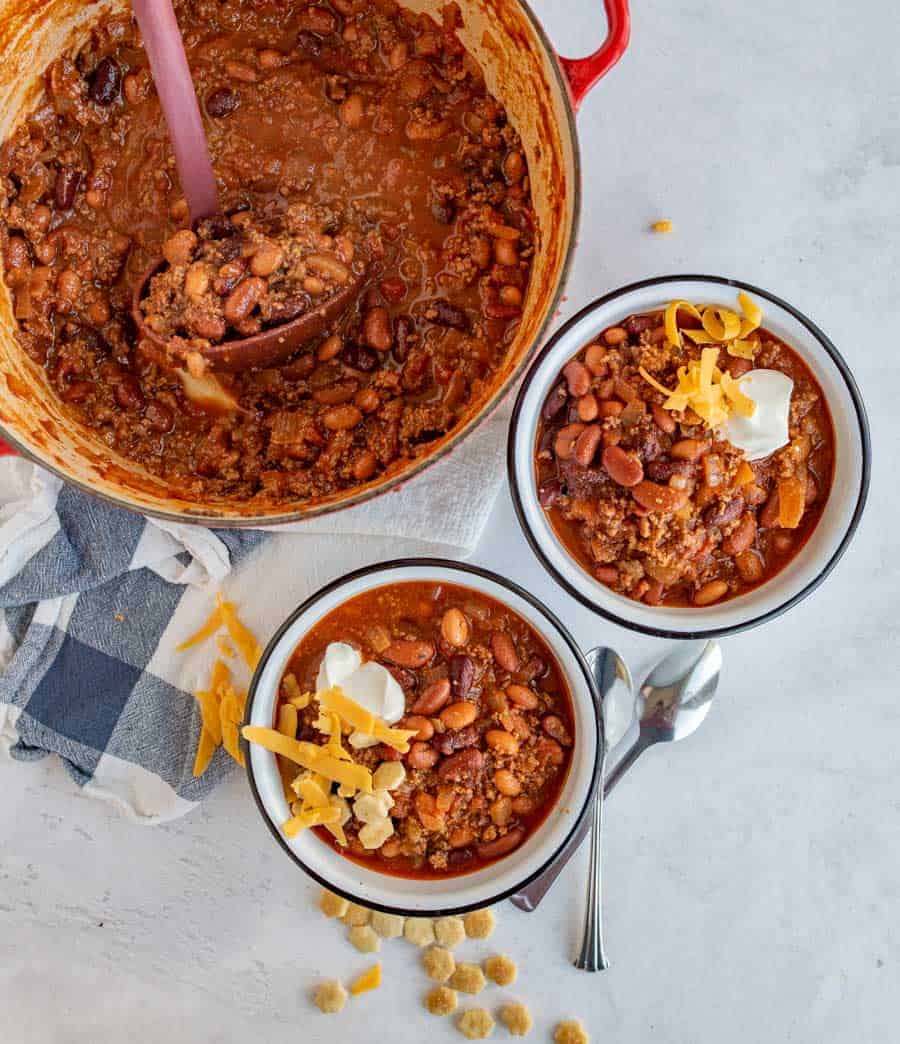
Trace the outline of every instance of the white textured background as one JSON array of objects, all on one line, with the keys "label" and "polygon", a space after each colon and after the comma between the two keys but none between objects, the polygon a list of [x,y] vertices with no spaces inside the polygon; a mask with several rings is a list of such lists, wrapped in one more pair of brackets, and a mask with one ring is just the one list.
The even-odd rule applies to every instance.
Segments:
[{"label": "white textured background", "polygon": [[[896,6],[888,0],[757,0],[751,5],[705,0],[638,0],[631,48],[623,62],[586,102],[579,118],[585,161],[585,202],[581,243],[564,313],[627,281],[666,272],[697,271],[739,276],[783,295],[822,325],[846,355],[861,385],[873,425],[875,469],[868,514],[852,548],[823,589],[775,625],[725,642],[726,671],[718,704],[703,731],[682,748],[652,751],[610,801],[606,852],[607,937],[613,968],[600,978],[570,968],[580,915],[584,862],[574,864],[536,916],[503,908],[495,947],[518,958],[524,971],[513,993],[529,1001],[538,1022],[530,1040],[547,1041],[555,1018],[579,1014],[595,1041],[676,1044],[700,1041],[854,1044],[894,1040],[900,1008],[900,862],[898,574],[898,274],[900,139]],[[0,767],[0,1038],[4,1044],[274,1042],[417,1042],[462,1039],[419,1007],[424,985],[410,947],[394,942],[383,951],[386,985],[331,1020],[316,1013],[307,997],[319,977],[348,977],[368,964],[312,908],[314,890],[271,841],[237,775],[199,811],[173,826],[142,830],[80,796],[56,765]],[[520,537],[504,493],[476,559],[531,586],[568,620],[583,644],[609,643],[627,655],[638,678],[666,646],[597,621],[552,587]],[[581,53],[601,35],[600,0],[534,1],[563,53]],[[645,234],[649,220],[671,217],[677,230],[666,238]],[[480,999],[493,1008],[504,994],[495,988]],[[470,946],[473,958],[494,948]]]}]

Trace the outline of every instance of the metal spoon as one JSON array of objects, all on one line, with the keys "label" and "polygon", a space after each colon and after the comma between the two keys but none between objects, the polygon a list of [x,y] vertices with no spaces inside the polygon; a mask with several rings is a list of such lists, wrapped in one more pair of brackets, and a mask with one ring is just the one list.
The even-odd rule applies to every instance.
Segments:
[{"label": "metal spoon", "polygon": [[[608,795],[645,749],[659,742],[671,742],[687,738],[701,725],[711,706],[718,684],[722,663],[721,647],[715,641],[682,643],[651,671],[635,699],[635,714],[628,732],[616,745],[610,756],[612,767],[605,778],[604,795]],[[512,898],[513,905],[527,912],[534,911],[579,846],[591,826],[587,818],[552,864],[538,877]]]},{"label": "metal spoon", "polygon": [[590,859],[584,929],[581,950],[574,963],[578,969],[594,972],[605,969],[608,965],[604,949],[602,926],[602,875],[601,864],[602,818],[605,764],[608,747],[607,726],[607,700],[619,681],[625,684],[630,694],[632,686],[627,666],[614,650],[603,646],[590,651],[586,657],[594,677],[600,697],[601,735],[600,769],[590,817],[591,829]]}]

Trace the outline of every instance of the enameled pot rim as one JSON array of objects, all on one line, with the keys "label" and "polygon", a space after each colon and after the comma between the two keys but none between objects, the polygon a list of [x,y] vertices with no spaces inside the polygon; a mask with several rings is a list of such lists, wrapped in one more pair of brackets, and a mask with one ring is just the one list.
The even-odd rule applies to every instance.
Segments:
[{"label": "enameled pot rim", "polygon": [[[372,901],[368,897],[337,886],[320,873],[308,866],[288,844],[266,809],[254,771],[249,742],[241,738],[248,781],[256,805],[271,834],[293,862],[321,886],[348,900],[382,912],[408,917],[435,917],[459,915],[499,903],[520,891],[542,874],[565,848],[589,814],[591,801],[599,780],[602,757],[606,742],[600,694],[587,661],[570,632],[561,621],[544,603],[512,581],[480,567],[448,559],[432,558],[403,558],[364,567],[341,576],[319,589],[293,611],[272,637],[260,659],[249,688],[244,723],[250,724],[258,686],[267,662],[279,646],[283,637],[296,620],[323,598],[341,587],[366,577],[376,577],[385,584],[391,583],[392,572],[409,568],[444,570],[460,574],[460,583],[465,584],[467,577],[477,577],[510,591],[528,603],[547,623],[557,639],[566,645],[581,671],[592,706],[595,731],[594,757],[589,776],[589,784],[578,811],[553,852],[541,865],[511,886],[472,902],[421,911]],[[488,873],[507,858],[502,857],[481,870],[454,876],[454,880],[477,881],[480,874]],[[440,887],[441,879],[432,879],[430,883]],[[395,876],[384,874],[387,879],[403,880]],[[536,830],[545,829],[545,821]]]},{"label": "enameled pot rim", "polygon": [[[741,280],[702,274],[660,276],[634,282],[594,299],[563,325],[537,354],[519,390],[512,414],[507,441],[507,468],[513,504],[521,528],[535,555],[557,583],[582,605],[611,622],[630,630],[657,637],[680,640],[717,638],[751,629],[774,620],[795,606],[819,587],[833,570],[845,552],[859,525],[867,500],[871,477],[871,439],[868,419],[858,386],[844,358],[829,337],[804,313],[773,293]],[[529,521],[516,462],[517,438],[523,423],[523,406],[529,390],[543,363],[566,335],[584,319],[602,307],[641,290],[684,282],[698,282],[740,290],[777,306],[802,325],[819,344],[836,368],[852,404],[861,446],[861,475],[856,503],[840,542],[812,579],[800,590],[772,609],[728,626],[701,626],[688,630],[678,630],[635,621],[627,615],[596,604],[557,568]],[[697,609],[698,619],[703,610]]]}]

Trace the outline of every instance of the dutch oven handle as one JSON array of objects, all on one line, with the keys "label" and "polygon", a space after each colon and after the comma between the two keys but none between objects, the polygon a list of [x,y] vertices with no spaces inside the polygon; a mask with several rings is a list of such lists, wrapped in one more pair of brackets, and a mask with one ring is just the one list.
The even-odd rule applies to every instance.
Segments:
[{"label": "dutch oven handle", "polygon": [[628,0],[604,0],[608,26],[607,36],[603,44],[592,54],[584,58],[572,59],[558,56],[569,83],[576,111],[591,89],[617,62],[622,56],[628,44],[630,35],[630,13]]}]

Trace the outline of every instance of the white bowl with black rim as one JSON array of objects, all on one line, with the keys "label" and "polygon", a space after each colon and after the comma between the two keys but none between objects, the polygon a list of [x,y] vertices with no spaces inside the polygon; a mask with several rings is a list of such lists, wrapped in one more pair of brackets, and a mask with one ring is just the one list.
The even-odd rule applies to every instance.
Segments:
[{"label": "white bowl with black rim", "polygon": [[537,599],[513,583],[483,569],[441,559],[403,559],[361,569],[329,583],[297,608],[279,629],[264,652],[250,686],[245,724],[273,728],[280,680],[298,643],[320,620],[354,596],[385,585],[418,581],[450,583],[468,588],[502,602],[524,619],[541,637],[554,656],[571,695],[574,720],[573,754],[568,773],[557,801],[544,820],[517,849],[497,861],[461,875],[427,879],[391,875],[346,858],[310,830],[288,839],[280,827],[291,815],[274,753],[242,740],[250,786],[259,809],[274,838],[293,861],[324,887],[366,907],[407,916],[431,916],[461,913],[494,904],[519,891],[552,862],[586,817],[590,798],[598,778],[603,725],[598,692],[588,664],[566,627]]},{"label": "white bowl with black rim", "polygon": [[[521,526],[534,552],[555,580],[573,597],[598,614],[631,630],[668,638],[706,638],[726,635],[768,622],[797,604],[823,582],[845,551],[859,523],[867,496],[871,466],[870,436],[865,410],[857,385],[843,357],[822,330],[797,309],[764,289],[736,280],[710,276],[690,275],[660,277],[635,283],[598,298],[569,320],[542,349],[522,384],[514,409],[508,438],[508,470],[513,501]],[[754,590],[709,607],[650,606],[618,594],[584,569],[560,540],[538,498],[535,452],[542,407],[565,364],[606,330],[633,315],[661,310],[672,300],[684,300],[735,309],[737,292],[742,290],[758,301],[763,311],[763,327],[781,339],[802,358],[823,390],[833,421],[835,440],[834,480],[824,513],[803,548],[780,572]]]}]

